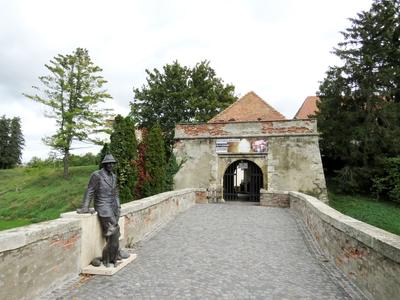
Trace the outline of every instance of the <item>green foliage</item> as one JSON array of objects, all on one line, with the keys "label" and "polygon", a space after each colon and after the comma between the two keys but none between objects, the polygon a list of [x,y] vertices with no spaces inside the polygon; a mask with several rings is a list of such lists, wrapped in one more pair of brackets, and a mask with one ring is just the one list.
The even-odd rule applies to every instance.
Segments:
[{"label": "green foliage", "polygon": [[398,1],[390,0],[376,0],[369,11],[359,13],[355,19],[351,19],[352,25],[343,32],[344,41],[340,43],[334,52],[342,61],[342,65],[330,67],[325,78],[321,84],[319,93],[321,101],[318,106],[320,111],[317,115],[319,130],[321,134],[321,140],[320,144],[325,166],[329,172],[339,174],[336,178],[344,190],[348,192],[369,192],[372,185],[372,180],[380,171],[380,163],[384,157],[393,157],[400,154],[400,83],[400,5]]},{"label": "green foliage", "polygon": [[94,133],[103,132],[107,132],[106,120],[109,116],[109,110],[101,108],[97,105],[112,97],[102,88],[106,81],[99,74],[103,69],[93,64],[86,49],[78,48],[72,54],[64,55],[59,54],[45,66],[50,73],[50,75],[38,77],[44,87],[41,89],[34,87],[40,94],[31,95],[23,94],[29,98],[47,106],[52,110],[45,116],[56,119],[57,131],[53,136],[45,138],[44,142],[64,155],[64,178],[68,177],[69,155],[73,140],[86,141],[97,143],[101,142],[93,136]]},{"label": "green foliage", "polygon": [[373,180],[374,183],[372,188],[375,194],[379,198],[389,199],[396,202],[400,202],[400,157],[395,157],[391,158],[386,158],[383,160],[382,167],[383,172],[380,174],[375,176]]},{"label": "green foliage", "polygon": [[224,85],[222,79],[218,78],[215,71],[210,66],[208,61],[203,61],[199,63],[193,68],[182,66],[176,61],[171,64],[164,65],[162,72],[156,69],[152,71],[146,70],[147,76],[147,84],[140,89],[134,89],[135,99],[131,106],[131,113],[140,128],[149,128],[155,124],[159,123],[164,134],[168,152],[171,153],[169,147],[172,146],[175,125],[180,122],[205,122],[234,102],[237,98],[234,94],[234,85]]},{"label": "green foliage", "polygon": [[110,147],[109,143],[104,143],[104,144],[99,154],[98,153],[97,162],[98,166],[99,164],[99,169],[102,169],[102,162],[105,156],[106,155],[111,153],[110,148]]},{"label": "green foliage", "polygon": [[179,170],[183,163],[184,162],[178,163],[176,159],[176,156],[172,153],[168,161],[166,169],[166,175],[165,190],[168,191],[173,190],[174,186],[174,182],[173,178],[174,176]]},{"label": "green foliage", "polygon": [[386,230],[395,234],[400,235],[400,204],[387,201],[377,201],[368,197],[356,196],[351,196],[333,193],[329,193],[330,206],[343,213],[359,220],[380,228]]},{"label": "green foliage", "polygon": [[97,162],[97,156],[91,153],[87,153],[83,155],[70,155],[70,165],[73,166],[84,166],[95,165]]},{"label": "green foliage", "polygon": [[164,139],[162,134],[161,127],[156,123],[144,136],[143,140],[139,148],[139,158],[138,163],[139,175],[137,191],[141,197],[146,197],[166,191],[166,182],[167,176],[166,172],[167,166]]},{"label": "green foliage", "polygon": [[[63,160],[58,157],[55,152],[51,152],[48,157],[49,158],[43,159],[34,156],[27,164],[28,168],[59,168],[63,166]],[[70,160],[70,166],[89,166],[94,165],[98,162],[98,157],[91,153],[87,153],[83,155],[77,155],[71,154],[69,158]]]},{"label": "green foliage", "polygon": [[24,138],[21,129],[20,118],[16,117],[9,119],[3,115],[0,119],[0,169],[12,168],[21,163],[22,150],[24,145]]},{"label": "green foliage", "polygon": [[117,163],[115,171],[117,175],[121,203],[132,201],[135,197],[135,189],[137,177],[137,172],[135,162],[137,155],[137,143],[135,133],[135,128],[134,123],[131,117],[123,117],[119,114],[114,120],[112,132],[110,138],[111,141],[109,149],[112,154],[117,161]]},{"label": "green foliage", "polygon": [[60,213],[74,210],[80,206],[90,175],[96,168],[95,164],[91,166],[75,167],[71,167],[70,179],[66,180],[63,177],[63,168],[17,168],[5,170],[0,170],[0,230],[16,226],[59,218]]}]

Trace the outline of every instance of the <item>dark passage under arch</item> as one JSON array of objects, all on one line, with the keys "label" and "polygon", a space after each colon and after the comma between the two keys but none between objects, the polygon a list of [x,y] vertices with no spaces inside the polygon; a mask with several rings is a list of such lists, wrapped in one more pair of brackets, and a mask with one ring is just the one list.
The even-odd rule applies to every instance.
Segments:
[{"label": "dark passage under arch", "polygon": [[223,181],[223,196],[224,200],[256,201],[260,201],[260,190],[263,186],[263,175],[261,169],[254,163],[248,160],[238,160],[229,165],[224,174]]}]

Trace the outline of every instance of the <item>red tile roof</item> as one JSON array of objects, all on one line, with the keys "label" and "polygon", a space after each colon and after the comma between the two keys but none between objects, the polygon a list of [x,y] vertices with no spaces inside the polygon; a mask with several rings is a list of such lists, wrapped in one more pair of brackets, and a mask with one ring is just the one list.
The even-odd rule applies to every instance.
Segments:
[{"label": "red tile roof", "polygon": [[307,119],[311,116],[314,116],[316,112],[318,112],[317,102],[319,101],[319,97],[315,96],[308,96],[304,101],[302,105],[294,117],[294,119]]},{"label": "red tile roof", "polygon": [[237,122],[260,121],[286,120],[286,118],[280,113],[253,92],[251,91],[235,102],[228,107],[226,109],[210,120],[209,119],[208,123],[220,123]]}]

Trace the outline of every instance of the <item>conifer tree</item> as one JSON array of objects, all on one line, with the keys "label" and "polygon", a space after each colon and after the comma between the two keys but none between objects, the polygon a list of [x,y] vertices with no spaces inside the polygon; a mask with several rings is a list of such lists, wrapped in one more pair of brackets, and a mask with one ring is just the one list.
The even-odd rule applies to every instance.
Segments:
[{"label": "conifer tree", "polygon": [[8,145],[9,151],[9,155],[11,159],[9,167],[15,167],[16,165],[21,163],[22,151],[25,141],[22,133],[20,119],[21,118],[15,117],[11,119],[10,126],[10,134],[9,132],[10,137]]},{"label": "conifer tree", "polygon": [[109,148],[110,152],[117,161],[115,171],[117,175],[121,203],[132,201],[135,197],[135,189],[137,178],[137,172],[135,163],[137,156],[137,143],[135,133],[135,128],[134,123],[131,117],[122,117],[121,115],[117,115],[114,121],[112,132],[110,138],[111,142]]},{"label": "conifer tree", "polygon": [[22,150],[24,145],[24,138],[21,129],[20,118],[16,117],[11,119],[7,118],[3,115],[0,119],[0,169],[12,168],[21,163]]},{"label": "conifer tree", "polygon": [[160,125],[157,123],[145,134],[139,150],[139,156],[142,160],[142,166],[139,173],[142,176],[139,180],[140,186],[136,188],[141,193],[140,197],[146,197],[166,191],[166,173],[167,165],[165,151],[165,144]]},{"label": "conifer tree", "polygon": [[103,165],[102,166],[102,162],[105,156],[106,155],[111,153],[110,151],[110,147],[109,143],[104,143],[103,147],[102,148],[97,157],[97,162],[99,166],[99,169],[102,169]]},{"label": "conifer tree", "polygon": [[325,78],[321,84],[319,95],[321,100],[319,104],[320,111],[317,115],[319,131],[321,132],[321,148],[325,165],[328,169],[336,171],[341,184],[347,191],[368,192],[371,186],[371,180],[380,171],[382,160],[386,157],[398,156],[400,152],[400,89],[400,4],[398,0],[375,0],[369,10],[359,13],[356,18],[351,19],[351,26],[343,32],[344,41],[340,43],[333,51],[342,61],[342,65],[330,67]]},{"label": "conifer tree", "polygon": [[8,144],[9,140],[10,124],[9,119],[8,119],[3,115],[0,119],[0,169],[4,169],[7,168],[9,160]]}]

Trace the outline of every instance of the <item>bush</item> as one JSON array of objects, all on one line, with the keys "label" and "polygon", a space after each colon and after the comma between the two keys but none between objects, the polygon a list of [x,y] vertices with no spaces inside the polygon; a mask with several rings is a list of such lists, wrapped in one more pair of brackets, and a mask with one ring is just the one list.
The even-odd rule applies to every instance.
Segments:
[{"label": "bush", "polygon": [[[27,168],[46,168],[50,167],[53,168],[59,168],[63,166],[63,162],[62,158],[57,157],[57,156],[54,152],[50,152],[49,157],[45,159],[40,158],[35,156],[27,163]],[[70,154],[70,166],[86,166],[95,165],[97,162],[97,156],[91,153],[87,153],[83,155],[78,155]]]},{"label": "bush", "polygon": [[373,191],[378,198],[388,199],[396,202],[400,202],[400,157],[394,157],[390,158],[385,158],[382,163],[382,174],[378,175],[373,178],[373,185],[372,187]]}]

